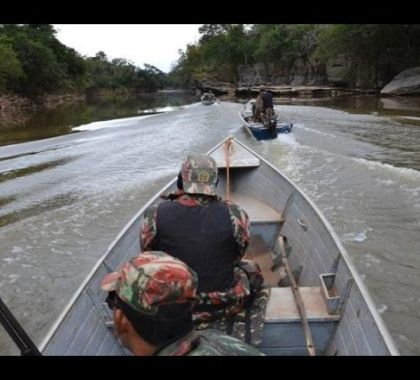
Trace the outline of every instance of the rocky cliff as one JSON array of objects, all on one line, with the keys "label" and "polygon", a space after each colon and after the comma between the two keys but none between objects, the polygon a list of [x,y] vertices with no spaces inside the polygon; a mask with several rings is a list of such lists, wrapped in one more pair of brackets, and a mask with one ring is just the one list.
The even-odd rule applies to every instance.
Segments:
[{"label": "rocky cliff", "polygon": [[236,95],[246,95],[257,92],[259,85],[265,85],[276,95],[303,96],[334,95],[338,92],[371,93],[377,93],[395,76],[396,72],[389,68],[371,65],[345,56],[338,56],[333,60],[323,63],[315,59],[304,60],[299,58],[292,65],[279,63],[259,63],[252,65],[239,65],[238,70],[238,83],[234,84],[219,83],[215,81],[208,80],[201,84],[221,93],[231,92],[232,86],[236,87]]},{"label": "rocky cliff", "polygon": [[373,66],[354,59],[343,56],[338,57],[325,63],[312,59],[295,61],[293,65],[287,66],[276,63],[270,64],[242,65],[238,67],[239,87],[250,87],[261,84],[279,86],[277,85],[300,86],[323,86],[336,87],[361,91],[379,91],[395,74],[395,72],[389,72],[385,68]]}]

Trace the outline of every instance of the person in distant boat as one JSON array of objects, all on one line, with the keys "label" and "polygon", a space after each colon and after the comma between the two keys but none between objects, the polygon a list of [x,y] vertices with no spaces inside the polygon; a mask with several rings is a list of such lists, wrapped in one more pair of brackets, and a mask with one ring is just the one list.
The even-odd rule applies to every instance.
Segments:
[{"label": "person in distant boat", "polygon": [[267,114],[267,110],[270,109],[273,111],[273,98],[271,93],[267,91],[265,91],[267,90],[263,87],[260,88],[260,93],[262,98],[263,106],[263,111],[266,115]]},{"label": "person in distant boat", "polygon": [[256,99],[255,103],[253,103],[253,117],[255,122],[263,122],[264,110],[263,95],[265,90],[263,86],[262,87],[261,85],[259,94]]},{"label": "person in distant boat", "polygon": [[167,200],[145,211],[141,230],[140,243],[143,250],[162,250],[183,261],[197,273],[199,281],[198,288],[198,302],[194,309],[194,321],[198,323],[232,317],[241,312],[247,307],[248,302],[261,287],[263,279],[259,268],[254,262],[242,259],[250,242],[250,221],[247,213],[233,202],[221,199],[215,192],[218,181],[218,169],[215,161],[211,156],[202,154],[188,154],[181,167],[177,183],[178,191],[161,197]]},{"label": "person in distant boat", "polygon": [[237,356],[264,356],[261,352],[238,339],[223,334],[215,330],[195,331],[192,316],[192,307],[196,301],[197,275],[184,263],[163,252],[154,251],[142,253],[121,266],[117,272],[110,273],[103,278],[101,288],[105,291],[109,292],[106,301],[113,314],[113,320],[116,334],[123,346],[137,356],[220,356],[224,355]]},{"label": "person in distant boat", "polygon": [[206,88],[206,89],[203,95],[203,100],[210,101],[214,101],[216,100],[215,96],[212,91],[211,89]]},{"label": "person in distant boat", "polygon": [[209,96],[209,99],[215,101],[216,99],[215,95],[214,94],[210,88],[208,92]]},{"label": "person in distant boat", "polygon": [[274,109],[273,102],[273,98],[271,93],[266,91],[265,86],[260,86],[260,92],[257,98],[256,106],[257,108],[256,113],[257,117],[257,121],[261,122],[271,128],[275,128],[277,123],[276,122]]}]

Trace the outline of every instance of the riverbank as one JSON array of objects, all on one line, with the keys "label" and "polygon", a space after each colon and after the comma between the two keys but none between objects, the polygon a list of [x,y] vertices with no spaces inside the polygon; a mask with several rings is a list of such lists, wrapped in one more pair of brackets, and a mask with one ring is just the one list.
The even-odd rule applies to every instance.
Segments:
[{"label": "riverbank", "polygon": [[32,114],[36,111],[36,106],[30,99],[14,95],[0,95],[0,127],[13,127],[17,125],[21,124],[28,120]]},{"label": "riverbank", "polygon": [[[114,94],[94,98],[62,96],[58,98],[49,98],[45,100],[42,106],[36,105],[35,110],[29,109],[22,111],[16,109],[13,125],[8,117],[9,123],[0,128],[0,146],[14,144],[58,136],[75,132],[75,128],[84,125],[94,122],[148,115],[162,112],[196,102],[190,91],[170,91],[157,92],[131,95],[126,96]],[[9,107],[18,106],[20,99],[11,99],[15,102]]]},{"label": "riverbank", "polygon": [[[264,86],[266,90],[272,93],[274,97],[290,97],[307,98],[330,97],[356,95],[380,95],[380,89],[372,88],[357,88],[337,86],[315,85],[274,85],[266,84]],[[195,85],[198,90],[207,88],[212,90],[215,95],[222,100],[229,100],[234,97],[241,98],[258,96],[260,85],[255,84],[246,86],[240,84],[212,81],[206,81]]]},{"label": "riverbank", "polygon": [[70,104],[83,101],[86,101],[86,95],[74,93],[75,94],[46,95],[32,99],[26,97],[15,95],[0,95],[0,128],[12,128],[17,127],[27,122],[32,117],[42,108],[48,109],[52,109],[65,104]]},{"label": "riverbank", "polygon": [[27,123],[39,113],[44,110],[48,111],[79,103],[86,104],[106,103],[111,104],[124,103],[140,99],[143,104],[146,99],[158,96],[174,96],[189,92],[188,90],[169,89],[152,92],[137,92],[124,89],[108,90],[110,89],[103,89],[99,90],[92,90],[85,93],[74,93],[47,95],[31,98],[15,95],[6,94],[0,95],[0,129],[9,129],[18,128]]}]

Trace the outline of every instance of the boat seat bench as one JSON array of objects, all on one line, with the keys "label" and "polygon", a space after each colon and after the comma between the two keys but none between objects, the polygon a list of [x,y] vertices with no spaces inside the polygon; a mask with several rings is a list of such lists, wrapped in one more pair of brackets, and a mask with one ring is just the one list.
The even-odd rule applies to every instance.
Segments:
[{"label": "boat seat bench", "polygon": [[[302,322],[300,316],[291,287],[272,287],[268,301],[266,311],[262,343],[259,349],[267,355],[307,355],[305,335],[304,335]],[[326,304],[321,291],[321,287],[317,286],[313,287],[299,287],[313,339],[315,348],[317,354],[322,354],[327,347],[328,342],[334,330],[340,319],[340,314],[329,314]]]},{"label": "boat seat bench", "polygon": [[236,193],[233,193],[231,197],[232,202],[236,203],[240,207],[246,211],[250,219],[250,231],[252,236],[260,235],[268,246],[273,246],[276,239],[280,231],[283,221],[280,212],[269,206],[263,202],[255,198]]},{"label": "boat seat bench", "polygon": [[246,211],[250,218],[251,224],[266,223],[281,223],[281,213],[262,202],[254,198],[247,196],[241,194],[233,193],[231,197],[231,201],[235,203],[239,206]]}]

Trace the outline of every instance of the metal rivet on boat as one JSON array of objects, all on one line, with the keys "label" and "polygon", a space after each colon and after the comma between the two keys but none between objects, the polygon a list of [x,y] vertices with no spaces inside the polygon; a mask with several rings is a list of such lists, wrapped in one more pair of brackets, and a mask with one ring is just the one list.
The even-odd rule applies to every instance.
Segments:
[{"label": "metal rivet on boat", "polygon": [[308,227],[306,223],[301,219],[298,219],[297,222],[304,230],[305,231],[307,231]]}]

